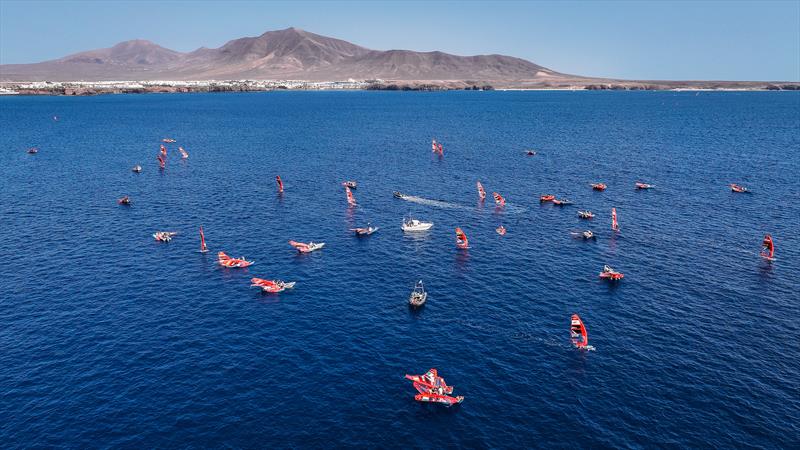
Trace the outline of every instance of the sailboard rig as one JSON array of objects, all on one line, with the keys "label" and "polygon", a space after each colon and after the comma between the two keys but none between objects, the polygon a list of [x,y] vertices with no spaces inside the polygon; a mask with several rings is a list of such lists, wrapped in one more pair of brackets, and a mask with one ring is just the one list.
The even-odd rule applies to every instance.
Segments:
[{"label": "sailboard rig", "polygon": [[278,191],[278,193],[282,193],[284,192],[284,188],[282,180],[280,176],[276,176],[276,180]]},{"label": "sailboard rig", "polygon": [[433,139],[432,142],[432,152],[438,154],[439,156],[443,156],[443,148],[442,144]]},{"label": "sailboard rig", "polygon": [[237,258],[233,258],[229,256],[221,250],[218,254],[218,261],[221,266],[228,268],[244,268],[248,267],[254,263],[254,261],[248,261],[243,257]]},{"label": "sailboard rig", "polygon": [[588,345],[588,334],[585,326],[582,320],[576,313],[571,316],[570,335],[572,343],[578,349],[590,351],[596,349],[592,346]]},{"label": "sailboard rig", "polygon": [[350,206],[356,206],[356,201],[352,192],[352,191],[349,186],[345,186],[346,195],[348,204]]},{"label": "sailboard rig", "polygon": [[551,202],[554,200],[555,200],[555,196],[551,194],[544,194],[540,196],[540,203],[544,203]]},{"label": "sailboard rig", "polygon": [[164,169],[166,164],[166,159],[160,154],[158,154],[156,158],[158,160],[160,169]]},{"label": "sailboard rig", "polygon": [[612,214],[611,212],[612,220],[612,227],[611,225],[612,230],[617,231],[620,229],[617,218],[617,213],[615,208],[612,208]]},{"label": "sailboard rig", "polygon": [[287,242],[301,253],[309,253],[316,250],[320,249],[324,247],[325,243],[313,243],[315,242],[304,243],[291,240]]},{"label": "sailboard rig", "polygon": [[503,236],[505,235],[507,231],[505,227],[503,225],[499,225],[496,229],[496,231],[499,235]]},{"label": "sailboard rig", "polygon": [[372,234],[379,229],[377,228],[379,227],[372,227],[369,223],[367,227],[362,227],[352,228],[349,230],[354,232],[356,236],[367,236]]},{"label": "sailboard rig", "polygon": [[749,193],[750,191],[745,187],[741,185],[735,184],[729,184],[730,188],[732,192],[737,193]]},{"label": "sailboard rig", "polygon": [[624,278],[624,274],[620,272],[616,271],[611,267],[607,265],[604,265],[603,270],[599,273],[599,278],[611,281],[616,281],[620,280]]},{"label": "sailboard rig", "polygon": [[202,253],[205,253],[209,251],[205,241],[203,228],[201,225],[199,229],[200,239],[200,250],[198,250]]},{"label": "sailboard rig", "polygon": [[160,154],[164,157],[168,156],[167,155],[167,150],[165,146],[164,145],[160,145]]},{"label": "sailboard rig", "polygon": [[766,234],[764,238],[762,243],[762,247],[761,256],[765,258],[770,260],[774,259],[774,243],[772,238],[770,234]]},{"label": "sailboard rig", "polygon": [[177,235],[177,232],[172,232],[158,231],[152,235],[155,240],[159,242],[170,242],[175,235]]},{"label": "sailboard rig", "polygon": [[284,290],[293,288],[297,282],[285,282],[281,280],[269,280],[258,278],[251,278],[251,287],[256,287],[261,288],[262,292],[269,293],[278,293],[284,291]]},{"label": "sailboard rig", "polygon": [[464,399],[463,395],[454,397],[449,395],[453,393],[453,386],[448,386],[443,378],[438,376],[438,372],[434,367],[422,375],[410,375],[406,374],[405,378],[411,381],[418,394],[414,397],[416,401],[423,402],[439,403],[448,406],[461,403]]},{"label": "sailboard rig", "polygon": [[495,192],[493,192],[493,197],[495,201],[495,204],[500,207],[505,206],[505,200],[499,193]]},{"label": "sailboard rig", "polygon": [[484,200],[486,197],[486,193],[483,186],[480,181],[477,181],[476,185],[477,187],[478,195],[480,200]]},{"label": "sailboard rig", "polygon": [[183,159],[187,159],[189,158],[189,154],[188,153],[184,148],[179,146],[178,149],[179,153],[181,154],[181,158]]},{"label": "sailboard rig", "polygon": [[462,249],[468,249],[469,247],[468,240],[466,235],[460,227],[456,227],[455,231],[456,235],[456,244],[457,248]]}]

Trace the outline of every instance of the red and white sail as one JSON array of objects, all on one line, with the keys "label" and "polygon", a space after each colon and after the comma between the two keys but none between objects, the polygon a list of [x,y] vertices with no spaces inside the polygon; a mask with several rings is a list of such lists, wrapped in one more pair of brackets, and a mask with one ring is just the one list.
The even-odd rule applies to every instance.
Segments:
[{"label": "red and white sail", "polygon": [[505,200],[499,193],[495,192],[493,192],[493,196],[496,204],[498,206],[505,206]]},{"label": "red and white sail", "polygon": [[278,193],[282,193],[284,192],[284,188],[283,183],[280,176],[276,176],[276,181],[278,189]]},{"label": "red and white sail", "polygon": [[436,139],[433,139],[432,142],[432,152],[436,153],[437,151],[437,143]]},{"label": "red and white sail", "polygon": [[243,257],[237,258],[233,258],[229,256],[221,250],[218,254],[218,262],[221,266],[229,268],[244,268],[248,267],[254,263],[253,261],[248,261]]},{"label": "red and white sail", "polygon": [[466,235],[460,227],[455,228],[456,238],[456,246],[461,249],[465,249],[469,248],[468,240]]},{"label": "red and white sail", "polygon": [[287,242],[293,247],[299,251],[305,253],[309,252],[310,248],[308,244],[291,240]]},{"label": "red and white sail", "polygon": [[455,397],[448,395],[453,393],[453,387],[446,384],[443,378],[439,377],[436,369],[431,369],[423,375],[405,375],[405,378],[413,381],[413,387],[419,392],[414,397],[416,401],[424,402],[439,403],[449,406],[460,403],[464,400],[464,396],[457,396]]},{"label": "red and white sail", "polygon": [[612,230],[617,231],[620,229],[618,224],[616,208],[612,208],[612,214],[611,212],[612,218],[612,227],[611,225]]},{"label": "red and white sail", "polygon": [[158,159],[160,169],[164,169],[166,164],[166,160],[164,156],[162,154],[158,154],[157,157],[157,161]]},{"label": "red and white sail", "polygon": [[480,181],[477,181],[476,184],[479,198],[483,201],[486,197],[486,193],[484,188]]},{"label": "red and white sail", "polygon": [[206,245],[204,235],[203,227],[201,225],[199,229],[200,237],[200,252],[204,253],[209,251],[208,247]]},{"label": "red and white sail", "polygon": [[346,195],[348,204],[351,206],[356,206],[356,201],[353,194],[351,189],[347,186],[345,186]]},{"label": "red and white sail", "polygon": [[188,159],[189,157],[189,155],[187,151],[181,147],[179,146],[178,148],[179,152],[181,155],[182,159]]},{"label": "red and white sail", "polygon": [[577,314],[573,314],[571,317],[570,333],[572,342],[575,347],[580,349],[584,349],[588,347],[588,334],[585,326],[583,322]]},{"label": "red and white sail", "polygon": [[167,150],[165,146],[164,145],[160,145],[160,154],[164,157],[168,156],[167,155]]},{"label": "red and white sail", "polygon": [[453,392],[453,386],[448,386],[443,378],[438,376],[438,370],[432,367],[429,371],[422,375],[412,375],[406,374],[405,378],[414,382],[414,386],[419,392],[423,392],[426,390],[437,389],[441,388],[443,393],[449,394]]}]

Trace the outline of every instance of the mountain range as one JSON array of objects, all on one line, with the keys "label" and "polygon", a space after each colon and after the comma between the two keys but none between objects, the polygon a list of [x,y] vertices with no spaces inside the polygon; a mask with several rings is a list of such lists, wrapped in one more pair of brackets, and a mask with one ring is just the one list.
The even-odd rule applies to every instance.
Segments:
[{"label": "mountain range", "polygon": [[248,37],[232,40],[217,49],[202,48],[186,53],[171,50],[145,40],[126,41],[109,48],[86,51],[54,60],[30,64],[0,64],[0,81],[27,81],[200,80],[235,80],[239,79],[328,81],[354,79],[413,80],[419,81],[434,80],[522,81],[538,81],[574,78],[543,67],[523,59],[501,55],[458,56],[438,51],[420,52],[405,50],[373,50],[338,39],[323,36],[295,28],[268,32],[256,37]]}]

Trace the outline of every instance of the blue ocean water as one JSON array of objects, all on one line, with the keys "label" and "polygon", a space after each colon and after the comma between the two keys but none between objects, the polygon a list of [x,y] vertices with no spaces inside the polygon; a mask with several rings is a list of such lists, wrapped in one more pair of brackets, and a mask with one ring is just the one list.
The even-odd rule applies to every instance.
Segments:
[{"label": "blue ocean water", "polygon": [[[720,93],[631,92],[276,92],[272,93],[0,98],[0,353],[0,440],[4,447],[444,447],[788,447],[800,444],[799,284],[800,268],[800,94],[784,92]],[[422,373],[435,366],[465,403],[451,408],[417,403],[405,373]],[[582,316],[595,352],[579,352],[568,343],[570,314]],[[248,285],[252,276],[298,281],[294,290],[265,296]],[[407,214],[436,223],[428,234],[403,236],[399,223]],[[214,258],[217,250],[257,261],[245,271],[219,268]],[[407,297],[417,279],[425,280],[429,303],[417,313],[408,310]],[[507,198],[505,209],[477,202],[476,180]],[[327,242],[323,251],[299,256],[287,243],[287,239]],[[161,137],[174,137],[166,170],[159,172],[155,158]],[[626,274],[617,286],[601,282],[596,275],[606,263]],[[757,255],[765,232],[776,240],[776,259],[770,263]],[[357,208],[347,208],[341,181],[357,179]],[[538,204],[543,192],[574,200],[576,205],[560,208]],[[459,252],[453,243],[456,225],[469,235],[471,249]],[[381,230],[359,240],[348,229],[370,222]],[[180,232],[170,244],[157,244],[150,235],[160,229]],[[588,228],[598,233],[596,242],[577,241],[569,233]],[[199,254],[197,229],[202,223],[212,253]],[[436,137],[446,148],[443,159],[430,153],[430,139]],[[621,232],[610,232],[610,208],[618,210]],[[440,202],[393,199],[393,190]],[[577,209],[592,209],[598,216],[590,222],[577,219]],[[745,184],[753,194],[732,194],[727,184]],[[637,179],[657,186],[651,191],[634,191]],[[274,175],[284,178],[285,194],[277,196]],[[604,193],[590,190],[594,180],[610,185]],[[118,207],[116,199],[128,194],[134,206]],[[177,144],[191,153],[185,162],[176,155]],[[509,230],[502,238],[493,231],[501,223]]]}]

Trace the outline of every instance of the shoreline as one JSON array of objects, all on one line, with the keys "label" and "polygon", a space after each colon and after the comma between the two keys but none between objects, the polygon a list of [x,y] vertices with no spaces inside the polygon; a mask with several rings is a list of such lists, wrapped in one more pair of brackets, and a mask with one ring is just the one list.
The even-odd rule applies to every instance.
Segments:
[{"label": "shoreline", "polygon": [[507,81],[423,80],[413,81],[371,80],[323,81],[288,80],[224,80],[190,81],[157,80],[149,81],[80,81],[58,82],[43,81],[29,82],[0,82],[0,96],[11,95],[85,96],[115,94],[183,93],[242,92],[301,91],[361,91],[376,90],[399,91],[493,91],[602,91],[607,90],[622,91],[727,92],[774,91],[800,91],[800,82],[722,82],[716,81],[704,82],[692,81],[686,82],[664,81],[626,81],[586,79],[556,81],[511,82]]}]

